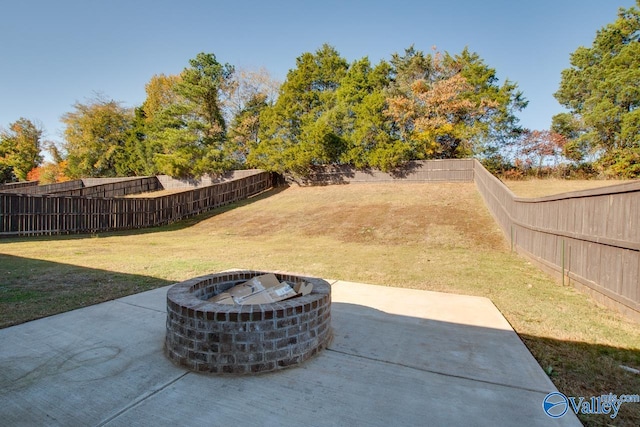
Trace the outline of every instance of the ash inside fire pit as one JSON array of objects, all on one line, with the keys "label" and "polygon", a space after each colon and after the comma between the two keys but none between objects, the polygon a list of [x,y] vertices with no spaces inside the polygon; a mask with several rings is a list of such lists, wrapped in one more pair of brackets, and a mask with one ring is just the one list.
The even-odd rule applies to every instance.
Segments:
[{"label": "ash inside fire pit", "polygon": [[268,304],[234,305],[213,303],[206,300],[265,272],[244,270],[214,274],[181,282],[169,289],[167,296],[167,331],[165,343],[165,355],[175,363],[193,371],[230,374],[246,374],[268,372],[298,365],[328,346],[331,336],[330,320],[331,292],[330,285],[324,280],[287,274],[275,273],[278,280],[293,283],[309,282],[314,286],[310,294]]}]

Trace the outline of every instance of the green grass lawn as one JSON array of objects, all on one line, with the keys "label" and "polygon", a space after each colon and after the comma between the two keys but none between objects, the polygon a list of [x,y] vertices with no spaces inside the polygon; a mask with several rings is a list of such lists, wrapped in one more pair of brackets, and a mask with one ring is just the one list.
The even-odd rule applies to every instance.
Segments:
[{"label": "green grass lawn", "polygon": [[[526,260],[511,251],[472,183],[440,184],[390,183],[280,189],[181,223],[155,229],[110,234],[0,240],[0,327],[165,285],[188,278],[230,268],[280,270],[303,273],[324,278],[489,297],[508,320],[559,389],[569,396],[590,396],[640,393],[640,376],[620,369],[619,364],[640,369],[640,327],[572,288],[560,286]],[[640,425],[640,404],[624,404],[613,425]],[[592,416],[581,419],[588,425],[613,424],[607,416]]]}]

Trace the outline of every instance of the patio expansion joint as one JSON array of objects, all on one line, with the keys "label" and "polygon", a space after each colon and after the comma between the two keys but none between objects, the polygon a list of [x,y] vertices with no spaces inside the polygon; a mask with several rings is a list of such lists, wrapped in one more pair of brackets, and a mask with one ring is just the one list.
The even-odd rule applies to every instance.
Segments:
[{"label": "patio expansion joint", "polygon": [[130,303],[125,301],[119,300],[114,300],[114,302],[115,302],[127,305],[134,307],[143,309],[153,311],[160,313],[166,313],[166,310],[163,309],[161,310],[148,307]]},{"label": "patio expansion joint", "polygon": [[548,394],[549,390],[544,390],[520,386],[507,384],[500,382],[491,381],[462,375],[458,375],[434,370],[422,368],[406,364],[396,362],[392,362],[382,359],[356,354],[330,348],[324,350],[347,356],[363,359],[379,363],[396,366],[417,371],[443,376],[488,384],[506,388],[538,393]]},{"label": "patio expansion joint", "polygon": [[116,413],[110,416],[96,425],[96,427],[101,427],[106,425],[140,404],[169,387],[191,373],[187,371],[183,373],[177,377],[155,389],[149,392],[142,395],[120,410]]}]

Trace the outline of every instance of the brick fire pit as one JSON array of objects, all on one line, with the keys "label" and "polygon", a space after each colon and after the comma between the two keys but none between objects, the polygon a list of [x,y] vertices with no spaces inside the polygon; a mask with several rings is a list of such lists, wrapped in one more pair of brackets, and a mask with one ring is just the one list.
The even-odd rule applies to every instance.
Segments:
[{"label": "brick fire pit", "polygon": [[167,295],[167,315],[165,353],[174,363],[194,371],[227,374],[247,374],[268,372],[298,365],[328,346],[331,336],[330,320],[331,286],[324,280],[287,274],[274,273],[278,279],[294,283],[305,281],[313,284],[313,291],[308,295],[268,304],[238,305],[221,304],[205,301],[209,298],[265,272],[245,270],[219,273],[196,278],[179,283],[170,288]]}]

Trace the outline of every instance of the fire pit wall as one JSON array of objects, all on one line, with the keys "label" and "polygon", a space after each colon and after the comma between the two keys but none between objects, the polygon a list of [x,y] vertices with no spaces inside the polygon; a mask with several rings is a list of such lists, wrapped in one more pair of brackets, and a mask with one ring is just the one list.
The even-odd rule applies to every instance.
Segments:
[{"label": "fire pit wall", "polygon": [[170,288],[167,295],[167,331],[165,343],[165,355],[175,363],[194,371],[227,374],[248,374],[274,371],[300,364],[328,346],[331,338],[330,318],[331,286],[324,280],[285,274],[274,273],[278,279],[294,283],[305,281],[313,284],[312,294],[270,304],[230,305],[207,302],[209,298],[265,272],[247,270],[220,273],[196,278],[179,283]]}]

